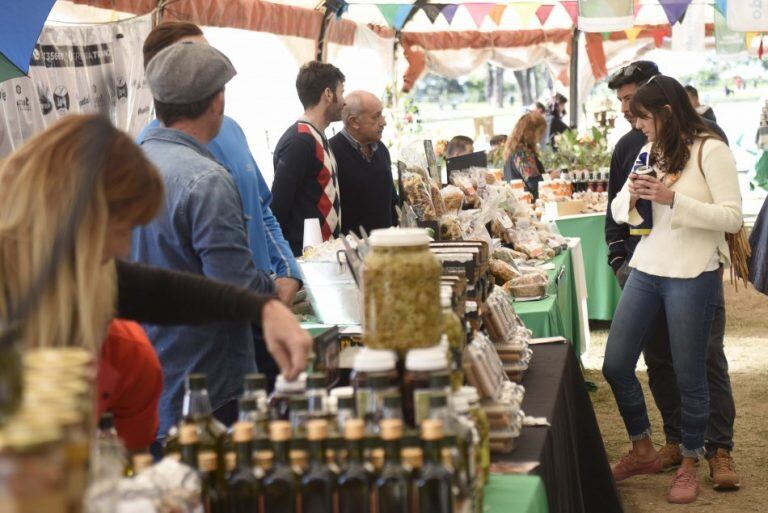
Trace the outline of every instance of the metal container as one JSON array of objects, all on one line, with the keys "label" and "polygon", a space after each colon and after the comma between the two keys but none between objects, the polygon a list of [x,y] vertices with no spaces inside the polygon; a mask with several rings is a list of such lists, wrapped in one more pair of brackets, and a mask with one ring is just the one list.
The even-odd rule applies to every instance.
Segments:
[{"label": "metal container", "polygon": [[310,262],[299,260],[304,278],[304,284],[307,289],[312,306],[319,320],[324,324],[345,326],[362,324],[362,295],[346,262]]}]

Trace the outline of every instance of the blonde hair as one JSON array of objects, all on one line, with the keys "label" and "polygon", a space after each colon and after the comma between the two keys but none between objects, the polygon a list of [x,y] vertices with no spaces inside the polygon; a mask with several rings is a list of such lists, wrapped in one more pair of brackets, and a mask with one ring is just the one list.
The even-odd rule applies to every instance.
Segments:
[{"label": "blonde hair", "polygon": [[547,125],[546,120],[541,114],[535,111],[528,111],[517,122],[506,142],[504,149],[503,157],[505,162],[509,159],[510,155],[521,147],[537,152],[537,145],[540,138],[539,134],[543,135],[543,130],[545,130]]},{"label": "blonde hair", "polygon": [[94,350],[99,348],[116,303],[116,281],[114,261],[105,261],[104,249],[110,220],[120,220],[136,225],[149,223],[160,207],[163,196],[163,184],[159,173],[128,136],[114,128],[107,119],[96,116],[68,116],[27,142],[16,152],[0,163],[0,319],[7,319],[12,309],[28,292],[33,281],[47,261],[57,234],[63,231],[86,173],[83,160],[94,140],[106,140],[104,147],[97,149],[102,160],[95,186],[75,234],[74,248],[60,262],[54,279],[47,285],[41,301],[21,325],[23,342],[26,347],[78,345]]}]

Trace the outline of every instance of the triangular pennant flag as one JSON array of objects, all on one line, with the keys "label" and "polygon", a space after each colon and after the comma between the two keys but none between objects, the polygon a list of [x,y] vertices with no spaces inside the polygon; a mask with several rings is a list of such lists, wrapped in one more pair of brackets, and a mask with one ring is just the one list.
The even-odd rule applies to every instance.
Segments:
[{"label": "triangular pennant flag", "polygon": [[667,31],[662,28],[661,29],[657,29],[653,31],[652,36],[653,34],[654,42],[656,47],[659,48],[663,45],[664,37],[669,34],[668,33]]},{"label": "triangular pennant flag", "polygon": [[578,17],[578,3],[574,0],[572,1],[561,1],[560,3],[565,9],[571,18],[574,25],[577,23]]},{"label": "triangular pennant flag", "polygon": [[486,17],[494,6],[494,4],[478,3],[474,3],[472,4],[463,4],[464,6],[469,12],[478,29],[480,28],[482,24]]},{"label": "triangular pennant flag", "polygon": [[458,8],[458,4],[447,4],[442,8],[442,13],[448,23],[451,24],[454,17]]},{"label": "triangular pennant flag", "polygon": [[748,51],[751,49],[753,40],[759,34],[756,32],[746,32],[745,35],[745,44]]},{"label": "triangular pennant flag", "polygon": [[508,5],[498,4],[493,6],[493,7],[487,16],[498,26],[502,25],[501,24],[501,20]]},{"label": "triangular pennant flag", "polygon": [[430,21],[430,22],[434,24],[438,16],[445,6],[445,4],[425,4],[421,6],[421,7],[424,12]]},{"label": "triangular pennant flag", "polygon": [[672,25],[682,20],[688,7],[692,0],[659,0],[659,1],[669,21],[670,25]]},{"label": "triangular pennant flag", "polygon": [[761,60],[763,59],[764,51],[764,39],[762,35],[761,38],[760,43],[757,54],[759,59]]},{"label": "triangular pennant flag", "polygon": [[514,9],[517,14],[520,20],[522,27],[527,27],[531,19],[537,14],[537,10],[541,7],[535,3],[524,3],[522,4],[513,4],[509,6]]},{"label": "triangular pennant flag", "polygon": [[715,8],[721,15],[726,16],[727,8],[727,0],[715,0],[714,8],[715,6]]},{"label": "triangular pennant flag", "polygon": [[643,29],[639,27],[633,27],[629,29],[625,29],[625,33],[629,42],[634,43],[639,35],[641,33]]},{"label": "triangular pennant flag", "polygon": [[542,5],[536,10],[536,14],[542,26],[544,26],[550,15],[555,5]]},{"label": "triangular pennant flag", "polygon": [[402,29],[406,19],[413,7],[411,4],[378,4],[378,8],[390,27],[391,27],[398,31]]}]

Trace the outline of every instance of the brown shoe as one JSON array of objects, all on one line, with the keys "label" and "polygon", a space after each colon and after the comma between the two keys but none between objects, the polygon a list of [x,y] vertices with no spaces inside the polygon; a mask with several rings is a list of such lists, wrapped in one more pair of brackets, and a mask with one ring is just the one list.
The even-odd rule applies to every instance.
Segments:
[{"label": "brown shoe", "polygon": [[712,480],[714,489],[719,491],[728,490],[735,490],[740,488],[740,483],[739,478],[735,470],[733,460],[729,452],[724,449],[717,449],[714,455],[709,459],[710,473],[710,479]]},{"label": "brown shoe", "polygon": [[640,461],[634,451],[630,450],[627,454],[624,455],[618,463],[614,464],[611,468],[613,476],[616,482],[619,482],[636,475],[657,473],[661,471],[661,464],[658,453],[652,461]]},{"label": "brown shoe", "polygon": [[679,444],[667,443],[658,451],[662,467],[662,471],[668,471],[680,466],[682,462],[682,453]]}]

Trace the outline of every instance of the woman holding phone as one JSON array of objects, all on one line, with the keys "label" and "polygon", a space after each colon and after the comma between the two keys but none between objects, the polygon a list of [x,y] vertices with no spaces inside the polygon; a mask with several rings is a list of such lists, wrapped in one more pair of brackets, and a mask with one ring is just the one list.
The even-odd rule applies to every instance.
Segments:
[{"label": "woman holding phone", "polygon": [[[602,371],[612,389],[633,447],[612,469],[616,481],[661,470],[661,462],[651,440],[651,429],[643,393],[634,371],[640,354],[654,331],[660,314],[664,312],[668,320],[671,353],[681,395],[681,414],[683,462],[673,479],[667,495],[669,503],[690,503],[698,498],[698,481],[695,464],[704,451],[704,438],[709,416],[709,397],[706,368],[707,343],[715,308],[722,295],[722,268],[731,264],[725,234],[738,232],[743,224],[741,198],[733,155],[725,143],[711,131],[692,106],[682,85],[670,77],[656,75],[638,90],[629,108],[637,118],[636,127],[646,135],[649,143],[640,151],[648,153],[648,163],[655,173],[633,174],[611,205],[615,221],[633,226],[652,225],[639,244],[629,265],[633,270],[626,284],[611,327]],[[643,217],[636,208],[638,200],[650,201],[653,207]]]}]

